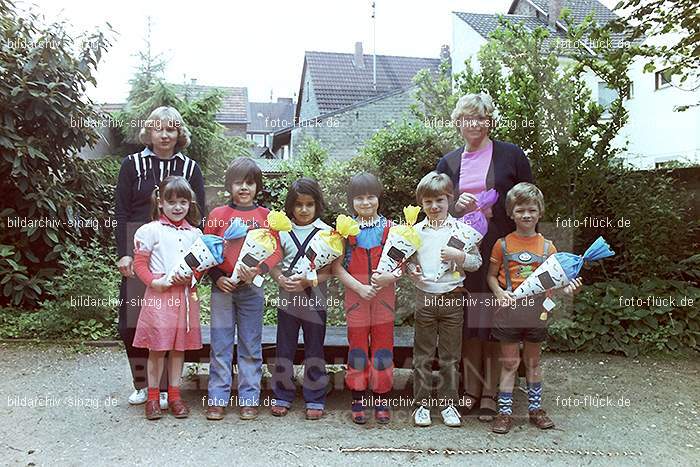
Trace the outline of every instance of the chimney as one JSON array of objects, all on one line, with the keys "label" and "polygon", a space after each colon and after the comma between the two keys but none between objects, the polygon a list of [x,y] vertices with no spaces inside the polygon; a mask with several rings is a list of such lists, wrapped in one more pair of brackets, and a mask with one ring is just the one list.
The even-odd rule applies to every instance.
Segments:
[{"label": "chimney", "polygon": [[449,45],[442,45],[441,48],[440,55],[440,59],[443,61],[449,61],[451,57],[450,53],[450,49]]},{"label": "chimney", "polygon": [[562,0],[549,0],[548,9],[548,24],[550,28],[555,29],[557,20],[558,21],[562,8]]},{"label": "chimney", "polygon": [[451,78],[452,72],[452,63],[450,49],[449,45],[441,45],[440,58],[441,62],[447,62],[446,76]]},{"label": "chimney", "polygon": [[354,63],[357,68],[364,68],[363,46],[362,42],[356,42],[355,44]]}]

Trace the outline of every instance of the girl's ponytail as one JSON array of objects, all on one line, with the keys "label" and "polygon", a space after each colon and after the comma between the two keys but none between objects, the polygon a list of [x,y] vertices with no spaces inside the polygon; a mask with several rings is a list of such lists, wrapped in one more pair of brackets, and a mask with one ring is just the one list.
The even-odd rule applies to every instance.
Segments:
[{"label": "girl's ponytail", "polygon": [[151,220],[158,220],[161,215],[160,209],[158,203],[160,195],[160,188],[157,184],[152,192],[151,197]]}]

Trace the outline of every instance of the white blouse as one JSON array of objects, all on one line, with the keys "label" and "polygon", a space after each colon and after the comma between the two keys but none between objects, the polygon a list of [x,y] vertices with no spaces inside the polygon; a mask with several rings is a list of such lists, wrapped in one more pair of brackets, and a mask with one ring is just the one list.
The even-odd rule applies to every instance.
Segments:
[{"label": "white blouse", "polygon": [[135,252],[150,254],[149,270],[154,274],[167,274],[185,254],[202,233],[199,229],[191,226],[186,221],[178,227],[164,220],[156,220],[142,226],[136,231],[134,238]]}]

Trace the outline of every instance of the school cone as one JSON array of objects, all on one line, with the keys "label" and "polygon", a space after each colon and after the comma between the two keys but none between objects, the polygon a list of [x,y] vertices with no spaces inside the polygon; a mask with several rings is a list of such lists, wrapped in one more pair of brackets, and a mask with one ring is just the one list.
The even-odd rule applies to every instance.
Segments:
[{"label": "school cone", "polygon": [[344,240],[352,236],[359,234],[359,225],[357,221],[348,216],[342,214],[337,217],[335,229],[322,231],[312,238],[305,252],[305,256],[298,262],[294,272],[298,274],[305,274],[309,280],[313,280],[317,279],[317,270],[321,269],[334,261],[344,253]]},{"label": "school cone", "polygon": [[223,262],[223,239],[215,235],[201,235],[193,244],[189,250],[167,274],[168,285],[172,285],[176,274],[183,276],[192,276],[194,272],[202,272]]},{"label": "school cone", "polygon": [[[271,211],[267,218],[268,228],[255,229],[248,232],[246,236],[232,274],[231,278],[237,285],[241,280],[238,272],[240,264],[244,264],[249,267],[255,267],[273,254],[279,243],[279,231],[290,231],[292,228],[291,222],[287,216],[282,212],[276,211]],[[262,278],[257,275],[253,282],[257,286],[262,286]]]},{"label": "school cone", "polygon": [[567,286],[570,282],[578,276],[584,262],[590,262],[613,256],[615,253],[602,237],[598,237],[582,256],[564,252],[554,254],[548,257],[513,293],[516,300],[543,293],[550,290]]},{"label": "school cone", "polygon": [[[467,251],[468,250],[482,240],[483,235],[471,226],[465,224],[466,228],[464,232],[461,230],[456,231],[450,238],[447,243],[446,246],[455,248],[459,250]],[[442,261],[438,270],[438,271],[433,279],[436,282],[446,273],[451,269],[456,273],[456,265],[451,261]]]},{"label": "school cone", "polygon": [[420,236],[413,226],[416,222],[420,207],[414,206],[406,206],[403,211],[406,219],[406,224],[395,225],[391,227],[377,267],[377,272],[381,273],[388,272],[392,273],[399,268],[420,248],[421,242]]},{"label": "school cone", "polygon": [[515,299],[520,299],[540,294],[552,289],[564,287],[571,282],[555,255],[551,255],[531,274],[525,280],[513,293]]}]

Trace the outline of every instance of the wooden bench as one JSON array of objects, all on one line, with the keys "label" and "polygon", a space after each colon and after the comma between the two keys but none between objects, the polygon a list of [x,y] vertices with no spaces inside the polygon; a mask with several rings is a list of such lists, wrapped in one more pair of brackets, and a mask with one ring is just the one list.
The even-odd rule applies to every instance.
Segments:
[{"label": "wooden bench", "polygon": [[[324,345],[327,364],[346,364],[348,351],[347,330],[346,326],[327,326]],[[394,330],[394,364],[396,368],[411,368],[414,331],[413,327],[397,326]],[[190,362],[203,363],[209,361],[210,345],[210,326],[201,326],[203,348],[195,351],[186,351],[185,361]],[[265,363],[269,363],[274,358],[276,345],[276,326],[264,326],[262,336],[263,359]],[[304,358],[302,332],[300,332],[299,343],[294,360],[294,364],[302,364]],[[234,363],[235,361],[235,347],[234,349]]]}]

